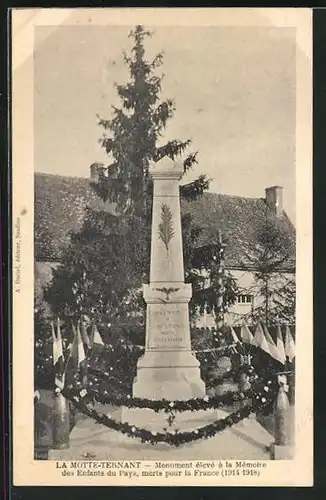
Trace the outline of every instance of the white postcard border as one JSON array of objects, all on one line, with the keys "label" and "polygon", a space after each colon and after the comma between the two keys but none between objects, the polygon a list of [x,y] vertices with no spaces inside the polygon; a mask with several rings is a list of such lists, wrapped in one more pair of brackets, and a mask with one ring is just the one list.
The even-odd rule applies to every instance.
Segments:
[{"label": "white postcard border", "polygon": [[[13,255],[13,418],[13,463],[14,485],[84,486],[97,485],[140,485],[262,486],[310,486],[313,482],[313,320],[312,297],[312,9],[180,9],[164,9],[81,9],[13,9],[12,14],[12,117]],[[295,459],[289,462],[279,461],[268,461],[263,473],[258,477],[254,476],[240,477],[231,476],[222,478],[210,477],[153,478],[140,476],[134,483],[124,477],[63,477],[55,462],[34,460],[33,432],[33,368],[34,252],[33,248],[34,206],[33,117],[33,55],[34,27],[38,25],[59,26],[77,24],[99,25],[108,24],[132,25],[136,24],[193,26],[203,25],[292,26],[297,28],[297,105],[296,154],[297,306],[296,383],[296,450]],[[17,77],[17,70],[24,66],[24,71]]]}]

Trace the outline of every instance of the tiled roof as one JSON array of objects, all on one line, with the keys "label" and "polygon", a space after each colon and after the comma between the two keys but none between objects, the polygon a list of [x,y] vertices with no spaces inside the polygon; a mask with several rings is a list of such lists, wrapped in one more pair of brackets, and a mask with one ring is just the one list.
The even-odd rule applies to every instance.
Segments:
[{"label": "tiled roof", "polygon": [[[37,261],[60,261],[62,251],[69,244],[71,231],[78,231],[81,227],[86,207],[113,212],[113,206],[108,203],[104,204],[94,191],[90,184],[90,180],[86,178],[70,177],[48,174],[35,173],[35,257]],[[201,237],[201,243],[205,243],[216,237],[218,228],[223,232],[223,238],[227,240],[226,255],[226,264],[231,267],[238,267],[243,257],[243,247],[254,240],[257,228],[266,216],[267,207],[264,199],[256,199],[210,193],[205,193],[203,197],[193,202],[182,202],[182,211],[189,211],[203,230]],[[295,251],[295,230],[292,224],[285,214],[280,220],[293,242],[293,258],[285,265],[289,268],[294,267]]]},{"label": "tiled roof", "polygon": [[[242,267],[242,263],[246,260],[244,256],[244,250],[254,246],[257,235],[257,231],[264,223],[267,216],[275,220],[275,216],[263,198],[250,198],[235,196],[213,193],[206,193],[194,202],[182,202],[182,209],[190,212],[194,220],[202,229],[200,244],[204,244],[217,237],[218,230],[222,231],[223,239],[226,243],[225,254],[227,266],[237,268]],[[295,228],[285,213],[277,219],[277,224],[285,233],[289,238],[291,249],[291,256],[289,260],[284,263],[283,269],[287,269],[291,270],[295,268]]]},{"label": "tiled roof", "polygon": [[108,203],[104,204],[97,194],[94,191],[90,184],[90,180],[86,178],[59,176],[59,175],[36,173],[34,177],[35,181],[34,189],[35,197],[35,216],[34,220],[35,242],[35,257],[37,261],[60,261],[62,254],[62,250],[70,243],[70,233],[77,231],[81,228],[87,206],[95,209],[109,211],[113,208]]}]

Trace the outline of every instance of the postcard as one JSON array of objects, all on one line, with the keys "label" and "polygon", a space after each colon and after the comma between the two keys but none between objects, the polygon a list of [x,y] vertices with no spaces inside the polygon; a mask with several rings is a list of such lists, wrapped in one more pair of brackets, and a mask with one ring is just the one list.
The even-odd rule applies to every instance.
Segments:
[{"label": "postcard", "polygon": [[208,9],[204,8],[70,9],[12,9],[12,119],[13,451],[14,485],[71,486],[313,486],[313,329],[312,292],[312,9]]}]

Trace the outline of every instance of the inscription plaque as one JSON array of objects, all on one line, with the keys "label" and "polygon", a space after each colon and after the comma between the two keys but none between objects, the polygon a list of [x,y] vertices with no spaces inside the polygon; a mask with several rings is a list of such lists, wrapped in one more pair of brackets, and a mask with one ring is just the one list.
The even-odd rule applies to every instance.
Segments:
[{"label": "inscription plaque", "polygon": [[149,304],[147,313],[148,315],[147,327],[151,333],[148,337],[148,349],[160,349],[187,348],[187,340],[188,336],[186,330],[188,330],[187,326],[188,318],[188,308],[183,305],[185,304]]}]

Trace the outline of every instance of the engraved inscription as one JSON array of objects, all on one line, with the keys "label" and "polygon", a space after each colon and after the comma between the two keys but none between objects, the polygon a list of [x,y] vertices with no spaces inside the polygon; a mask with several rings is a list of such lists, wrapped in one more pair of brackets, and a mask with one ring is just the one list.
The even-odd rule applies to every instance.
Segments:
[{"label": "engraved inscription", "polygon": [[187,347],[186,342],[184,316],[180,310],[180,304],[167,304],[163,306],[158,304],[154,304],[149,308],[148,315],[148,327],[150,331],[149,344],[148,348],[169,348],[174,347],[178,348]]}]

